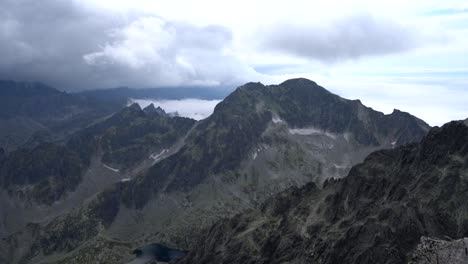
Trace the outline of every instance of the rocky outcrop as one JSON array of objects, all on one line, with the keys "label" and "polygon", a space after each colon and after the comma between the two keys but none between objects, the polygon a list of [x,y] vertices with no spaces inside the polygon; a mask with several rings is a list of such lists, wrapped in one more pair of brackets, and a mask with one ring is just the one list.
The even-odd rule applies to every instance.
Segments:
[{"label": "rocky outcrop", "polygon": [[451,241],[439,239],[434,239],[426,237],[422,237],[420,243],[413,254],[412,258],[408,264],[439,264],[443,263],[458,264],[463,264],[468,263],[468,238],[465,238]]},{"label": "rocky outcrop", "polygon": [[[378,151],[369,155],[363,163],[354,167],[346,178],[339,180],[328,180],[321,189],[310,183],[302,188],[293,188],[267,201],[260,209],[238,215],[233,218],[221,221],[204,232],[198,243],[194,244],[188,256],[178,263],[217,263],[320,263],[324,264],[339,263],[405,263],[409,261],[422,236],[461,238],[468,236],[468,208],[466,202],[468,195],[468,128],[463,122],[452,122],[440,128],[433,128],[420,144],[411,144],[391,150]],[[417,250],[416,256],[424,253],[424,245]]]}]

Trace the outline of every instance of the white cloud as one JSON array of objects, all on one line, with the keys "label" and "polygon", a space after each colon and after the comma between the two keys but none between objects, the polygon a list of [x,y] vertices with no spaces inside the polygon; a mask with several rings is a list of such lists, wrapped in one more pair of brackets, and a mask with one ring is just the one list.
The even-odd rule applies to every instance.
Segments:
[{"label": "white cloud", "polygon": [[222,100],[209,100],[193,99],[171,100],[161,100],[139,99],[133,99],[128,104],[137,103],[143,108],[153,103],[157,108],[159,106],[163,109],[168,113],[177,112],[180,116],[187,117],[197,120],[205,119],[213,113],[215,106]]},{"label": "white cloud", "polygon": [[232,33],[230,29],[219,25],[196,25],[189,22],[170,21],[155,14],[150,14],[140,11],[120,13],[105,9],[84,5],[78,1],[65,1],[43,0],[40,4],[32,0],[3,0],[0,17],[0,79],[8,79],[42,81],[62,89],[84,89],[121,86],[138,87],[153,87],[157,86],[237,84],[248,81],[256,76],[256,72],[232,51]]},{"label": "white cloud", "polygon": [[381,55],[396,53],[409,50],[422,45],[421,41],[423,38],[418,32],[409,27],[397,23],[391,20],[375,17],[368,13],[363,13],[347,17],[328,23],[317,25],[280,24],[266,32],[259,32],[261,42],[261,46],[267,49],[302,57],[324,61],[333,61],[351,59],[356,59],[364,56]]}]

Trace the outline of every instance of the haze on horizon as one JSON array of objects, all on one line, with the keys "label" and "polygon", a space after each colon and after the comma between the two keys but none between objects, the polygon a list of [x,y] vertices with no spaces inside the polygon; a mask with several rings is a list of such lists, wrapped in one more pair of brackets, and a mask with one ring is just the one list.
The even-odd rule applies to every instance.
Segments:
[{"label": "haze on horizon", "polygon": [[437,1],[428,0],[379,2],[367,0],[342,2],[337,0],[325,1],[246,1],[225,2],[211,0],[189,1],[184,0],[164,1],[138,0],[74,0],[68,1],[0,0],[0,78],[22,81],[40,81],[60,89],[69,91],[126,86],[134,88],[168,86],[237,86],[246,82],[260,81],[265,84],[275,84],[290,78],[306,77],[337,94],[349,99],[360,99],[364,104],[389,114],[394,108],[412,113],[432,125],[440,125],[448,121],[468,118],[468,77],[468,3],[459,0]]}]

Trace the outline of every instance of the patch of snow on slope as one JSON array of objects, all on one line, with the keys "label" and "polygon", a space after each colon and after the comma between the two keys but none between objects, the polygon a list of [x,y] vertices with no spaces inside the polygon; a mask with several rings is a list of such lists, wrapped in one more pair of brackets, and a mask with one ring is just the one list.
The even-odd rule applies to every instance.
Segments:
[{"label": "patch of snow on slope", "polygon": [[167,149],[163,149],[159,154],[154,153],[150,155],[149,159],[150,158],[154,160],[157,161],[161,158],[161,156],[164,154],[168,151]]},{"label": "patch of snow on slope", "polygon": [[348,167],[344,165],[333,164],[333,166],[337,169],[345,169]]},{"label": "patch of snow on slope", "polygon": [[259,153],[263,150],[269,149],[268,148],[268,146],[266,145],[262,145],[258,147],[254,152],[252,156],[252,160],[255,160],[258,156]]},{"label": "patch of snow on slope", "polygon": [[352,135],[351,133],[344,133],[344,137],[347,142],[350,142]]},{"label": "patch of snow on slope", "polygon": [[313,128],[297,128],[293,129],[289,129],[289,133],[291,134],[300,135],[306,136],[304,135],[323,135],[333,139],[336,139],[336,135],[332,134],[333,133],[326,132],[319,129]]},{"label": "patch of snow on slope", "polygon": [[272,117],[272,122],[275,124],[283,123],[284,121],[279,117],[275,115]]},{"label": "patch of snow on slope", "polygon": [[108,166],[104,164],[103,165],[104,167],[110,170],[115,172],[119,172],[119,170]]}]

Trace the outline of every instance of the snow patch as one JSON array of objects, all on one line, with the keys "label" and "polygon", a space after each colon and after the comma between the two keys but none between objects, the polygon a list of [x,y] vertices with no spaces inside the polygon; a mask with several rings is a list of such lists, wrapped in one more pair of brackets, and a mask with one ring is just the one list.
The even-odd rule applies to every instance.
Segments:
[{"label": "snow patch", "polygon": [[346,169],[347,167],[347,166],[335,164],[332,165],[337,169]]},{"label": "snow patch", "polygon": [[149,156],[149,158],[155,160],[153,161],[158,161],[164,153],[165,154],[168,150],[169,149],[164,149],[158,154],[154,153]]},{"label": "snow patch", "polygon": [[273,116],[272,118],[272,122],[275,124],[283,123],[284,121],[280,118],[277,116]]},{"label": "snow patch", "polygon": [[252,160],[255,160],[258,156],[259,153],[263,150],[269,149],[268,148],[268,146],[266,145],[262,145],[258,147],[257,148],[254,152],[252,156]]},{"label": "snow patch", "polygon": [[291,134],[300,135],[323,135],[333,139],[336,139],[336,135],[333,134],[319,129],[313,128],[298,128],[294,129],[289,129],[289,133]]},{"label": "snow patch", "polygon": [[129,178],[125,178],[120,181],[122,182],[128,182],[132,179]]},{"label": "snow patch", "polygon": [[348,142],[350,142],[352,135],[351,133],[344,133],[344,139]]},{"label": "snow patch", "polygon": [[111,167],[104,164],[103,165],[104,167],[114,172],[119,172],[119,170]]}]

